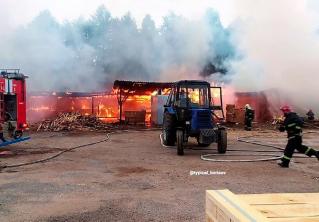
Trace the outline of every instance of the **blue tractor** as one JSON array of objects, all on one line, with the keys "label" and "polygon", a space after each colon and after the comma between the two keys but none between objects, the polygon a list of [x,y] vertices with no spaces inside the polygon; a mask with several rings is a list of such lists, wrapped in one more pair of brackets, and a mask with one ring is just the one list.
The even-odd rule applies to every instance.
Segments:
[{"label": "blue tractor", "polygon": [[227,134],[226,129],[219,124],[217,124],[216,117],[217,117],[216,112],[221,110],[223,117],[222,104],[221,87],[211,87],[209,83],[205,81],[191,80],[182,80],[184,81],[179,81],[173,84],[171,91],[166,104],[164,107],[163,126],[162,138],[164,145],[171,146],[177,145],[177,155],[184,155],[184,147],[187,142],[189,137],[196,137],[199,146],[206,147],[215,142],[217,143],[217,149],[219,153],[225,153],[227,148]]}]

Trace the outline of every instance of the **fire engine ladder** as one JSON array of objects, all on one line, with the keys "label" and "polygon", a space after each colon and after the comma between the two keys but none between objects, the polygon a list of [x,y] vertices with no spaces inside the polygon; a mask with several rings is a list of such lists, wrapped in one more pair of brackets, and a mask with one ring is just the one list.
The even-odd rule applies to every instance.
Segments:
[{"label": "fire engine ladder", "polygon": [[0,72],[3,73],[14,73],[19,74],[20,70],[21,69],[0,69]]},{"label": "fire engine ladder", "polygon": [[20,73],[20,69],[0,69],[0,74],[3,78],[10,79],[24,79],[29,77],[24,75],[25,74]]}]

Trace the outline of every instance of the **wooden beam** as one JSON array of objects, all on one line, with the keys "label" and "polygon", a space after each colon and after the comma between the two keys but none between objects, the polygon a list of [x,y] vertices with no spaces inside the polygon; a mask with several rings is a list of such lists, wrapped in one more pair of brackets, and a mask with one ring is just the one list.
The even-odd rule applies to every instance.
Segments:
[{"label": "wooden beam", "polygon": [[289,193],[267,194],[256,194],[236,195],[228,190],[217,190],[213,191],[206,191],[206,217],[208,222],[244,222],[248,221],[269,222],[319,222],[319,193]]},{"label": "wooden beam", "polygon": [[238,198],[238,197],[228,190],[207,190],[206,193],[206,214],[210,221],[219,222],[255,222],[266,221],[265,217],[246,203]]}]

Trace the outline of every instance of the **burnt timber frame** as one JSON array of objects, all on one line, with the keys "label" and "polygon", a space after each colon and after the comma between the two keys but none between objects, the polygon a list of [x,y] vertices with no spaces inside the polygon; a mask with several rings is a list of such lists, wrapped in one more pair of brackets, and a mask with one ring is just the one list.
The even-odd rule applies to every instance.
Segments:
[{"label": "burnt timber frame", "polygon": [[122,122],[122,118],[123,106],[127,99],[130,95],[144,95],[147,93],[151,93],[157,90],[161,90],[171,88],[174,83],[168,82],[149,82],[133,81],[115,80],[114,82],[113,89],[116,93],[119,107],[119,119],[120,123]]}]

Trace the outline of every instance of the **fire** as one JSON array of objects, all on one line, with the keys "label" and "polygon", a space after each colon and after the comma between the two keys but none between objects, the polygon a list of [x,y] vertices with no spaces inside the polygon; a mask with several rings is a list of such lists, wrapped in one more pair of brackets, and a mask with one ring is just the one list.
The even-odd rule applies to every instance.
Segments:
[{"label": "fire", "polygon": [[188,95],[192,103],[199,103],[199,97],[200,99],[199,92],[198,90],[197,90],[189,90]]},{"label": "fire", "polygon": [[[94,94],[86,96],[77,95],[77,93],[68,92],[62,93],[57,92],[28,96],[28,105],[27,112],[29,121],[34,122],[53,117],[62,112],[77,112],[83,115],[94,115],[107,122],[114,122],[119,120],[119,108],[117,94],[117,90],[112,90],[112,92],[108,94]],[[151,117],[151,100],[152,96],[156,96],[158,93],[157,89],[154,91],[147,91],[140,95],[130,95],[124,103],[123,106],[123,116],[125,111],[137,111],[146,110],[146,121],[150,121]],[[162,89],[162,95],[167,95],[170,91],[170,89]]]},{"label": "fire", "polygon": [[34,112],[39,112],[47,110],[50,110],[50,107],[44,106],[40,106],[40,107],[33,108],[30,110],[36,111]]}]

